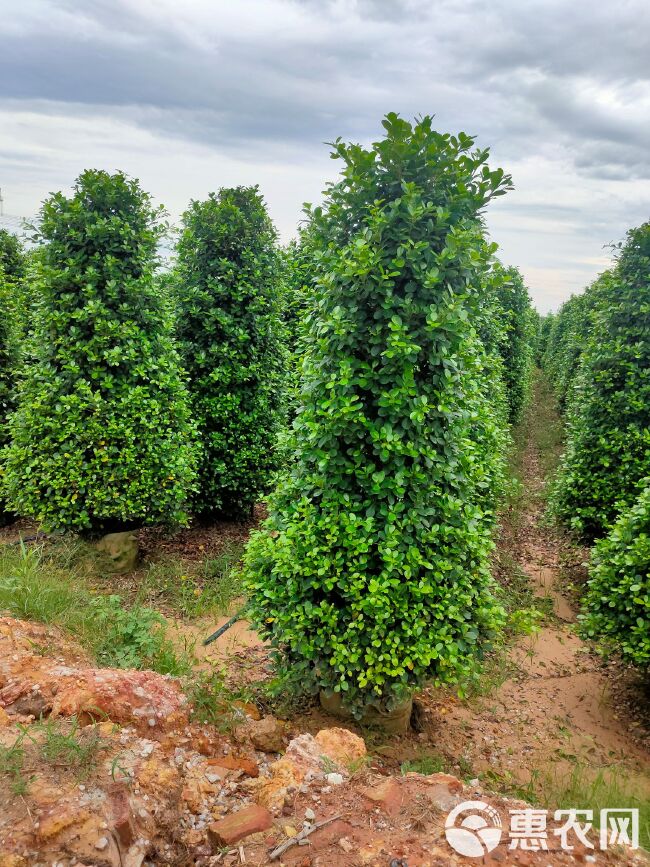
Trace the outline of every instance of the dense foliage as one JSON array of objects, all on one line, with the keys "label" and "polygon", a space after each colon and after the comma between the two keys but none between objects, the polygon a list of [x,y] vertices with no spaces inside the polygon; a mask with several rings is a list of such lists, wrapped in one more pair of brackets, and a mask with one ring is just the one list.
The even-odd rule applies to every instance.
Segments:
[{"label": "dense foliage", "polygon": [[546,353],[550,335],[554,327],[556,317],[554,313],[550,313],[540,318],[538,338],[536,344],[536,351],[535,360],[538,365],[542,366],[544,357]]},{"label": "dense foliage", "polygon": [[[648,324],[650,313],[650,222],[629,232],[613,269],[597,281],[581,305],[571,304],[572,314],[577,306],[583,323],[572,327],[563,310],[557,318],[556,329],[565,326],[564,348],[567,358],[562,363],[568,372],[569,382],[573,382],[568,414],[568,441],[554,496],[554,508],[561,518],[588,541],[602,536],[621,510],[631,505],[639,494],[642,481],[650,472],[650,331]],[[568,388],[560,376],[557,380],[561,389]],[[571,341],[566,334],[572,329],[577,336]]]},{"label": "dense foliage", "polygon": [[582,621],[582,633],[598,640],[607,648],[617,649],[626,660],[644,668],[650,667],[650,479],[645,479],[645,488],[633,506],[622,513],[607,536],[598,542],[592,555],[589,586],[585,601],[585,615]]},{"label": "dense foliage", "polygon": [[495,267],[495,283],[499,310],[497,314],[501,318],[503,333],[499,348],[503,361],[506,392],[509,410],[509,422],[514,423],[519,420],[530,387],[533,359],[533,350],[536,321],[529,294],[518,268],[511,267],[505,268],[497,263]]},{"label": "dense foliage", "polygon": [[187,397],[172,336],[172,322],[166,299],[154,288],[152,275],[160,230],[159,213],[136,182],[123,175],[88,170],[79,177],[71,198],[59,193],[46,200],[40,214],[40,234],[44,245],[38,260],[38,286],[33,345],[24,381],[20,384],[17,409],[11,420],[12,441],[8,449],[4,485],[10,505],[20,514],[32,516],[49,527],[96,531],[164,521],[184,521],[184,502],[194,479],[194,449]]},{"label": "dense foliage", "polygon": [[[13,408],[14,383],[16,362],[15,355],[13,301],[10,285],[0,264],[0,309],[3,313],[0,317],[0,448],[5,447],[9,441],[9,428],[8,423],[9,415]],[[4,498],[0,496],[0,526],[8,522],[12,516],[5,503]]]},{"label": "dense foliage", "polygon": [[278,649],[282,667],[326,690],[343,693],[346,704],[357,713],[369,702],[389,707],[425,679],[452,683],[467,676],[483,641],[500,622],[502,613],[492,597],[488,564],[491,519],[483,511],[492,477],[484,466],[496,463],[493,407],[486,401],[485,352],[473,326],[493,248],[485,243],[479,215],[490,199],[508,190],[510,178],[487,167],[488,151],[475,149],[471,136],[439,134],[426,117],[412,126],[395,115],[386,116],[386,137],[368,149],[336,141],[333,156],[344,162],[341,180],[327,189],[324,206],[310,212],[315,256],[314,298],[308,314],[302,384],[294,430],[292,467],[270,500],[270,519],[249,544],[244,563],[253,614],[261,632]]},{"label": "dense foliage", "polygon": [[545,352],[542,361],[558,400],[560,411],[566,412],[573,400],[575,386],[583,355],[592,336],[600,294],[611,278],[611,272],[605,272],[581,294],[572,296],[562,307],[559,313],[551,319],[552,325],[547,332]]},{"label": "dense foliage", "polygon": [[17,281],[23,278],[26,272],[26,255],[21,242],[17,236],[4,229],[0,229],[0,268],[9,282]]},{"label": "dense foliage", "polygon": [[179,314],[178,333],[185,365],[189,374],[192,405],[201,441],[200,488],[195,501],[195,510],[203,516],[222,514],[233,517],[248,514],[268,485],[276,463],[276,439],[283,403],[283,358],[280,321],[282,300],[281,265],[276,247],[276,233],[257,187],[222,189],[203,202],[193,201],[184,216],[184,229],[178,246],[177,287]]},{"label": "dense foliage", "polygon": [[297,239],[292,240],[284,250],[285,276],[285,300],[283,306],[283,319],[285,326],[285,337],[289,353],[292,359],[297,360],[302,356],[301,345],[304,326],[308,311],[309,299],[313,293],[311,289],[315,267],[314,253],[311,248],[309,233],[302,229]]}]

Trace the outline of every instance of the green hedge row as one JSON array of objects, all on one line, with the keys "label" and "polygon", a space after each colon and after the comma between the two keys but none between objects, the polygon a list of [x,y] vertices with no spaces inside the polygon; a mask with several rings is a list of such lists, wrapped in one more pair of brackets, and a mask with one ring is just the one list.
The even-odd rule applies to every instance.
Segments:
[{"label": "green hedge row", "polygon": [[567,445],[550,504],[557,517],[587,542],[596,542],[589,569],[590,580],[585,602],[583,632],[610,647],[616,647],[626,659],[645,668],[650,662],[650,550],[648,536],[650,495],[647,484],[650,473],[650,222],[629,231],[625,242],[618,247],[614,266],[599,277],[584,294],[568,301],[553,319],[543,360],[566,412]]},{"label": "green hedge row", "polygon": [[648,313],[650,309],[650,222],[629,232],[625,243],[619,250],[615,266],[596,281],[580,300],[571,299],[558,314],[553,332],[563,334],[556,342],[552,331],[547,351],[548,367],[561,399],[565,399],[567,418],[567,447],[553,497],[553,507],[559,518],[589,542],[604,534],[623,508],[632,504],[640,492],[642,481],[650,472],[650,332]]}]

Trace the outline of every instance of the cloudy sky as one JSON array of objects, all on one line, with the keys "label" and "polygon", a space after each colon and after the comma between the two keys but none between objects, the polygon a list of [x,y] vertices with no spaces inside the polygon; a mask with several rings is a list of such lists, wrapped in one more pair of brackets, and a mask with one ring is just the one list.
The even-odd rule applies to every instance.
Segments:
[{"label": "cloudy sky", "polygon": [[434,113],[438,129],[476,134],[480,145],[492,147],[492,162],[512,173],[516,190],[493,204],[487,223],[505,262],[521,267],[541,312],[554,308],[609,264],[607,245],[650,216],[650,4],[645,0],[598,3],[590,0],[286,0],[0,0],[0,178],[6,214],[29,217],[47,192],[68,187],[84,167],[120,168],[135,176],[176,218],[190,200],[225,185],[259,183],[284,239],[292,236],[304,201],[317,201],[324,183],[337,172],[324,143],[337,137],[369,143],[380,134],[380,118],[391,109],[405,116]]}]

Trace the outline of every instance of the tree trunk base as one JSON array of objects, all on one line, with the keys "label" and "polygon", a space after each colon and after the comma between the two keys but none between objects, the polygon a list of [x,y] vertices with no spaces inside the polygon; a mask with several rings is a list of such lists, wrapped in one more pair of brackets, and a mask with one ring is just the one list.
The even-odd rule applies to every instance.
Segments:
[{"label": "tree trunk base", "polygon": [[[412,710],[413,700],[410,698],[390,711],[371,706],[365,708],[362,718],[357,721],[360,725],[380,728],[387,733],[394,734],[404,734],[408,732]],[[343,720],[354,720],[353,716],[347,708],[343,705],[340,693],[329,694],[322,690],[319,697],[321,706],[326,712]]]},{"label": "tree trunk base", "polygon": [[139,554],[139,548],[137,536],[131,531],[109,533],[101,538],[95,545],[98,551],[105,555],[109,572],[121,574],[132,572],[137,566]]}]

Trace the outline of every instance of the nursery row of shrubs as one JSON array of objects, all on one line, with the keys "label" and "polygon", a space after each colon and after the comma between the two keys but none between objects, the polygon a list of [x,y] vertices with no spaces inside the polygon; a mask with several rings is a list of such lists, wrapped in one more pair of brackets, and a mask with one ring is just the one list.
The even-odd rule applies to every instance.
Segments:
[{"label": "nursery row of shrubs", "polygon": [[566,420],[567,446],[552,496],[552,510],[583,542],[594,544],[583,622],[583,632],[620,651],[627,660],[646,668],[650,663],[650,222],[628,232],[625,242],[617,247],[614,266],[602,274],[583,294],[570,298],[557,314],[546,318],[541,328],[540,351]]},{"label": "nursery row of shrubs", "polygon": [[58,193],[44,201],[29,256],[17,250],[18,271],[5,256],[1,286],[13,313],[2,335],[2,486],[6,512],[34,517],[46,527],[91,532],[200,517],[245,515],[272,485],[268,520],[250,542],[244,562],[251,615],[279,651],[285,668],[321,689],[342,693],[355,713],[373,701],[387,709],[425,679],[454,683],[470,675],[474,660],[503,620],[487,568],[496,514],[503,493],[510,426],[521,414],[530,378],[538,322],[520,273],[497,262],[482,221],[485,207],[512,187],[508,174],[488,167],[488,155],[470,136],[436,133],[429,117],[412,124],[391,113],[384,119],[385,137],[368,148],[336,142],[333,155],[344,163],[339,181],[327,187],[322,205],[309,209],[297,240],[282,248],[257,188],[221,189],[185,212],[172,265],[162,269],[156,259],[165,219],[136,181],[118,172],[84,171],[70,196]]}]

